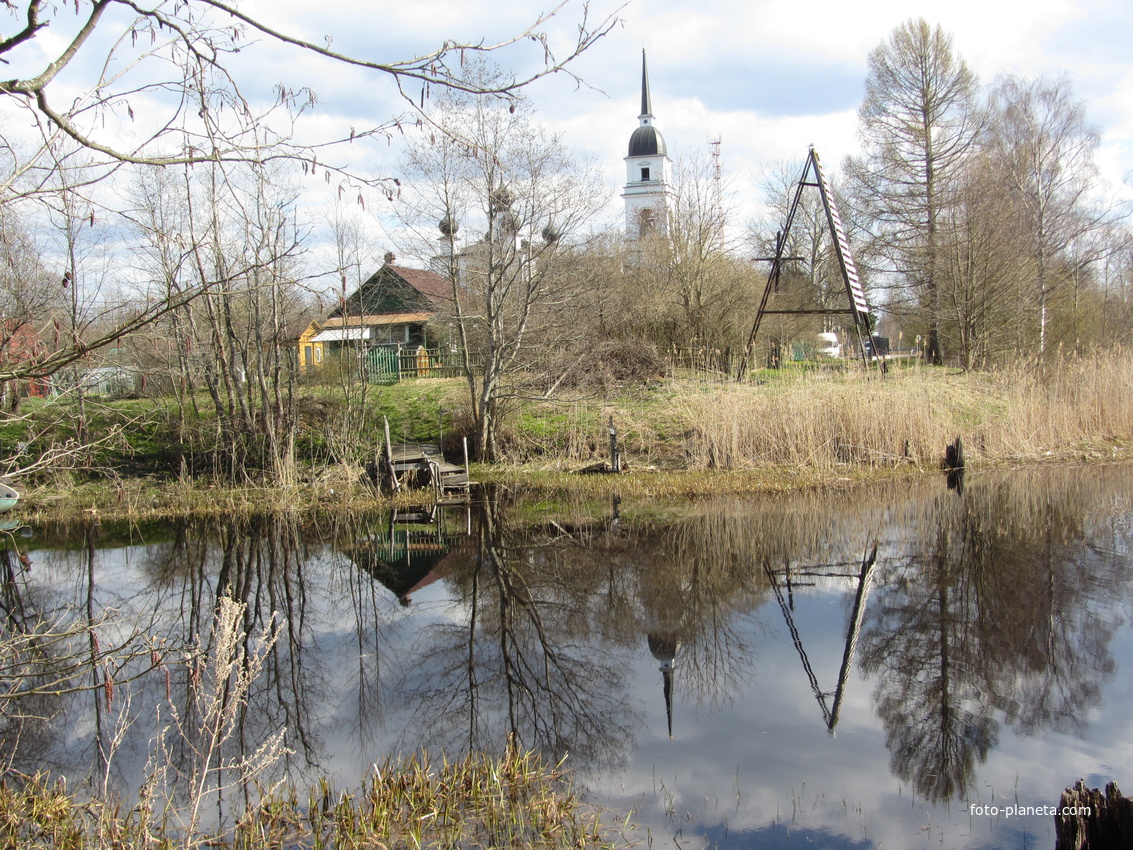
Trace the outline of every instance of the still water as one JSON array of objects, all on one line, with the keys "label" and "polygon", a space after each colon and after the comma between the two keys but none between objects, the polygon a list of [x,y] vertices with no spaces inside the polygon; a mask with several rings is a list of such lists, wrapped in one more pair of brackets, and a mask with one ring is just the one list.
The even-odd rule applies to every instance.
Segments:
[{"label": "still water", "polygon": [[324,774],[349,787],[391,752],[501,750],[509,736],[573,767],[576,787],[622,822],[628,839],[654,847],[1053,848],[1053,817],[1010,815],[1008,807],[1055,806],[1062,789],[1081,777],[1095,787],[1113,778],[1133,789],[1133,527],[1133,467],[1038,469],[969,477],[959,490],[934,477],[859,490],[673,504],[639,502],[554,506],[495,496],[472,508],[445,509],[435,517],[375,515],[319,520],[280,517],[154,527],[35,529],[0,553],[8,623],[93,618],[100,653],[126,646],[95,673],[74,667],[74,692],[28,697],[26,720],[5,719],[3,753],[19,770],[52,769],[75,782],[94,775],[129,790],[159,761],[184,770],[192,749],[176,739],[157,755],[152,740],[177,717],[189,717],[188,682],[199,674],[178,661],[195,641],[207,646],[219,593],[246,602],[250,632],[275,621],[281,628],[228,749],[237,759],[283,729],[288,750],[281,767],[302,783]]}]

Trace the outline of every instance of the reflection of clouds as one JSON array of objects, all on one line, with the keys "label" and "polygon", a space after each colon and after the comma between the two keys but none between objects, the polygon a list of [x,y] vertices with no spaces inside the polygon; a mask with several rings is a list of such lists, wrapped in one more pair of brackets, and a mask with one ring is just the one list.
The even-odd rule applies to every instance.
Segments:
[{"label": "reflection of clouds", "polygon": [[[917,828],[906,823],[892,827],[879,819],[875,812],[909,809],[908,797],[897,803],[892,781],[862,782],[861,776],[886,777],[887,755],[872,715],[868,684],[853,673],[836,736],[829,736],[775,605],[769,604],[754,612],[743,627],[743,637],[760,651],[759,677],[739,690],[728,704],[711,709],[678,702],[675,738],[670,742],[664,734],[664,715],[650,692],[656,689],[658,675],[649,658],[636,665],[636,690],[647,703],[646,723],[639,735],[636,763],[613,781],[586,779],[594,793],[624,809],[636,804],[641,812],[635,837],[643,841],[647,824],[656,846],[677,848],[671,837],[678,828],[684,830],[679,846],[688,847],[688,839],[705,831],[719,838],[726,824],[731,840],[720,846],[737,846],[748,834],[764,834],[774,820],[792,824],[792,796],[802,800],[793,831],[801,835],[824,829],[831,841],[866,841],[883,841],[882,846],[906,846]],[[837,595],[799,595],[797,617],[821,682],[836,677],[843,645],[839,628],[827,628],[840,608]],[[868,813],[861,817],[842,810],[843,801]],[[671,822],[666,809],[671,805],[676,815]]]},{"label": "reflection of clouds", "polygon": [[[962,500],[935,479],[847,494],[821,493],[683,504],[677,521],[608,522],[527,528],[498,507],[475,552],[401,608],[390,589],[316,539],[285,556],[278,526],[265,526],[230,552],[228,574],[258,602],[260,615],[291,595],[290,632],[275,662],[280,686],[256,692],[257,723],[306,722],[306,756],[346,786],[370,765],[398,747],[501,748],[509,730],[552,754],[570,753],[569,763],[597,800],[638,810],[659,845],[683,827],[683,837],[729,833],[736,843],[771,841],[776,824],[792,824],[835,847],[867,840],[887,846],[1000,846],[1017,826],[958,815],[969,802],[1051,803],[1072,779],[1133,762],[1133,674],[1117,661],[1133,656],[1127,564],[1110,556],[1129,533],[1115,518],[1128,471],[1120,469],[973,477]],[[862,643],[844,693],[836,735],[830,735],[761,564],[790,564],[801,574],[815,564],[860,564],[865,539],[881,541]],[[225,548],[195,537],[173,558],[169,546],[101,551],[108,591],[168,636],[203,622],[213,607]],[[855,581],[810,574],[793,586],[791,615],[821,691],[833,691],[842,661]],[[659,658],[673,655],[675,680],[673,740],[668,737]],[[42,556],[59,567],[62,587],[81,585],[79,556]],[[932,755],[932,729],[944,729],[964,752]],[[915,771],[942,766],[954,785],[943,789]],[[340,534],[338,546],[373,531],[363,524]],[[147,701],[160,702],[163,685],[142,683]],[[89,728],[77,703],[70,734]],[[1041,838],[1050,827],[1044,820],[1024,823]],[[926,793],[952,798],[950,806],[927,803]],[[947,663],[949,702],[941,686],[942,657]],[[1103,505],[1100,518],[1083,521],[1095,503]]]}]

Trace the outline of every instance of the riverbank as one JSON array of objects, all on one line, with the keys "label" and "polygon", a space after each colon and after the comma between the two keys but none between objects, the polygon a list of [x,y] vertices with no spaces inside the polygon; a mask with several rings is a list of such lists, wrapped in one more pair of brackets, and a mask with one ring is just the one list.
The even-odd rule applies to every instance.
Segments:
[{"label": "riverbank", "polygon": [[[240,620],[258,629],[279,623],[278,650],[264,654],[266,688],[254,688],[227,765],[244,759],[286,723],[299,785],[278,795],[259,826],[266,836],[298,836],[279,845],[319,846],[303,829],[314,810],[323,836],[369,818],[370,759],[425,745],[461,758],[463,746],[501,751],[508,729],[554,762],[564,753],[587,800],[623,814],[606,816],[617,827],[631,811],[634,836],[710,835],[720,821],[712,796],[735,770],[736,815],[726,809],[740,844],[764,835],[818,763],[836,777],[809,792],[834,803],[807,809],[826,828],[845,810],[845,788],[885,788],[886,793],[848,798],[874,834],[918,836],[917,817],[948,825],[946,806],[909,808],[946,782],[961,801],[977,783],[970,758],[939,765],[915,746],[905,769],[886,748],[893,725],[914,743],[941,723],[915,686],[939,673],[924,645],[964,646],[962,674],[983,695],[969,725],[1014,740],[1003,712],[1022,693],[1036,698],[1023,717],[1047,711],[1049,690],[1067,679],[1062,658],[1073,657],[1083,675],[1057,693],[1100,695],[1115,652],[1128,641],[1108,631],[1121,617],[1129,497],[1127,465],[970,475],[962,499],[946,490],[938,472],[895,485],[790,493],[759,500],[732,498],[573,503],[566,499],[492,503],[471,517],[458,508],[419,535],[376,514],[332,517],[320,530],[299,514],[202,522],[88,526],[64,539],[27,541],[27,572],[11,559],[9,598],[24,599],[23,613],[73,608],[78,652],[87,655],[90,611],[115,612],[96,627],[104,653],[113,635],[137,634],[144,642],[132,656],[143,666],[166,664],[136,678],[118,663],[98,663],[75,678],[86,689],[45,706],[29,694],[18,714],[53,718],[40,752],[34,726],[10,738],[31,750],[8,762],[31,772],[42,764],[71,765],[67,788],[84,796],[103,779],[90,745],[100,709],[105,741],[132,714],[135,740],[145,742],[195,699],[198,666],[181,652],[223,607],[229,588],[249,604]],[[879,542],[874,602],[854,665],[841,728],[872,748],[849,753],[826,731],[797,656],[778,582],[783,582],[822,684],[835,689],[856,579]],[[1044,724],[1007,745],[996,772],[978,775],[978,788],[1007,788]],[[51,824],[101,824],[101,809],[50,795],[23,812],[63,812]],[[659,665],[679,630],[673,713],[663,706]],[[118,777],[137,782],[146,749],[130,742],[112,760]],[[678,823],[666,819],[657,777],[690,802]],[[911,694],[899,714],[872,714],[869,693]],[[1077,757],[1092,745],[1066,734],[1056,763],[1095,764]],[[411,541],[417,574],[400,585],[383,568],[409,564]],[[337,788],[306,790],[313,772],[337,776]],[[1034,780],[1022,789],[1024,801],[1055,800]],[[439,564],[442,578],[406,594],[406,587]],[[156,758],[187,776],[193,761]],[[533,694],[516,715],[509,693]],[[739,478],[743,473],[690,473],[688,478]],[[1048,641],[1051,599],[1062,613]],[[1056,724],[1066,711],[1057,706],[1038,722]],[[154,662],[151,635],[171,651]],[[128,825],[106,820],[106,835]],[[1024,774],[1046,776],[1035,761]],[[771,764],[772,776],[746,769]]]},{"label": "riverbank", "polygon": [[[474,480],[520,490],[565,494],[686,497],[836,486],[938,471],[947,444],[961,437],[969,467],[980,469],[1058,462],[1098,462],[1133,459],[1133,355],[1116,350],[1103,356],[1070,359],[1042,370],[1023,366],[978,373],[916,367],[896,370],[885,377],[856,370],[780,370],[746,385],[677,375],[600,398],[578,392],[546,399],[529,392],[509,406],[501,433],[502,463],[473,467]],[[88,435],[102,443],[91,460],[40,469],[16,484],[25,493],[16,517],[32,521],[87,514],[128,519],[268,510],[327,511],[380,508],[389,502],[366,483],[364,464],[380,446],[383,417],[388,418],[395,439],[454,442],[467,426],[463,410],[466,388],[459,380],[418,379],[372,390],[362,411],[351,410],[351,397],[334,386],[300,387],[294,458],[288,462],[290,484],[236,484],[215,472],[218,447],[201,444],[209,422],[175,426],[169,399],[137,399],[89,406]],[[23,433],[39,435],[25,452],[49,452],[48,439],[71,440],[65,401],[56,401],[2,426],[5,445],[20,443]],[[613,422],[626,472],[621,475],[578,475],[574,472],[609,459],[609,422]],[[244,481],[267,480],[263,474],[245,469]],[[349,421],[361,422],[344,439]]]}]

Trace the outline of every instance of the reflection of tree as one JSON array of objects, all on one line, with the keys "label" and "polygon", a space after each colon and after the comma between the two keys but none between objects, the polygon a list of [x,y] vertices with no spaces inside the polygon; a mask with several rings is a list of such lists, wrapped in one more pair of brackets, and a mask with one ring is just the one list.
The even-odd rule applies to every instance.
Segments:
[{"label": "reflection of tree", "polygon": [[[754,652],[744,632],[745,618],[765,597],[767,588],[762,571],[758,570],[759,554],[767,545],[766,530],[752,521],[750,507],[721,501],[708,503],[634,545],[638,556],[633,566],[643,627],[647,634],[650,651],[662,664],[663,687],[704,704],[719,704],[734,696],[754,672]],[[665,668],[669,649],[673,655],[671,676]]]},{"label": "reflection of tree", "polygon": [[863,648],[863,669],[880,675],[876,693],[878,715],[886,729],[893,770],[903,780],[912,781],[918,792],[933,801],[947,800],[967,790],[977,758],[981,763],[997,740],[997,723],[991,718],[988,706],[980,704],[985,692],[981,678],[979,647],[967,625],[972,598],[970,585],[949,558],[948,531],[942,528],[919,581],[908,582],[897,596],[888,587],[881,593],[883,600],[870,614],[875,621],[868,626]]},{"label": "reflection of tree", "polygon": [[[320,753],[315,698],[325,684],[320,665],[306,661],[314,640],[307,615],[308,599],[304,563],[308,556],[297,517],[283,514],[273,516],[233,516],[203,523],[186,523],[174,531],[173,539],[148,549],[149,558],[143,569],[151,576],[155,589],[169,600],[161,611],[161,625],[170,639],[200,647],[188,665],[171,666],[167,698],[174,704],[183,732],[167,741],[171,771],[181,777],[208,775],[220,764],[240,764],[283,728],[285,746],[298,757],[285,763],[291,770],[317,763]],[[239,646],[244,666],[256,655],[255,636],[278,626],[278,638],[262,661],[262,674],[253,681],[236,710],[234,730],[210,756],[211,765],[200,764],[201,752],[211,752],[198,738],[209,733],[202,727],[200,686],[207,679],[203,660],[216,652],[216,619],[223,597],[243,604]],[[219,818],[223,813],[223,795],[212,791]],[[253,789],[240,785],[234,795],[249,799]],[[222,773],[215,774],[215,783],[227,783],[233,778]]]},{"label": "reflection of tree", "polygon": [[568,753],[585,764],[610,766],[624,759],[635,716],[624,695],[623,658],[594,644],[591,630],[593,591],[603,578],[600,566],[592,562],[587,569],[564,569],[557,550],[510,530],[502,518],[499,502],[490,498],[479,515],[478,549],[466,564],[454,566],[452,578],[459,586],[465,620],[427,628],[405,684],[408,698],[416,705],[413,739],[448,748],[492,751],[501,747],[510,733],[523,746],[540,750],[560,758]]},{"label": "reflection of tree", "polygon": [[[81,540],[78,550],[82,567],[74,598],[68,599],[57,589],[34,585],[28,580],[32,562],[28,553],[19,551],[10,535],[0,538],[0,757],[6,765],[40,769],[44,763],[57,761],[60,754],[51,751],[56,745],[70,746],[78,764],[90,753],[93,775],[100,784],[107,779],[116,687],[127,687],[161,661],[152,638],[135,624],[118,624],[99,597],[96,577],[98,524],[87,522],[78,529]],[[84,709],[88,705],[92,720],[80,727],[91,736],[67,740],[76,725],[63,719]]]},{"label": "reflection of tree", "polygon": [[[380,671],[386,652],[383,626],[397,606],[370,577],[343,560],[334,549],[346,550],[381,526],[381,516],[334,517],[317,526],[295,514],[234,516],[199,522],[183,522],[166,528],[166,539],[146,547],[141,570],[149,579],[149,599],[135,602],[132,615],[151,618],[153,631],[178,646],[198,642],[206,654],[214,649],[213,625],[220,598],[228,597],[244,604],[242,628],[245,652],[251,649],[250,640],[275,620],[280,635],[264,658],[262,674],[251,685],[232,736],[216,759],[234,763],[251,754],[281,728],[285,731],[284,745],[291,751],[281,767],[295,777],[339,754],[328,749],[327,731],[335,744],[360,753],[373,752],[382,708]],[[198,668],[171,665],[168,695],[190,728],[196,719],[194,689],[202,674]],[[192,775],[193,749],[173,739],[169,747],[176,773]],[[167,698],[164,681],[150,682],[143,703],[154,706]],[[336,541],[333,548],[322,541]]]},{"label": "reflection of tree", "polygon": [[[756,674],[754,617],[774,595],[763,563],[789,565],[795,594],[807,582],[851,591],[846,578],[860,578],[865,535],[882,533],[855,663],[876,679],[875,701],[891,747],[893,771],[925,795],[942,800],[962,793],[1006,724],[1025,734],[1069,727],[1093,705],[1114,665],[1109,649],[1115,606],[1127,590],[1110,555],[1132,548],[1120,526],[1130,504],[1114,504],[1108,526],[1082,520],[1099,502],[1071,472],[1046,471],[998,482],[971,481],[963,494],[862,494],[847,509],[835,493],[800,494],[764,501],[710,500],[682,507],[679,519],[557,520],[535,525],[497,501],[489,501],[475,527],[475,545],[454,547],[445,556],[442,588],[454,600],[406,607],[364,567],[358,554],[385,527],[380,517],[341,518],[315,527],[294,517],[234,518],[164,528],[164,541],[144,548],[138,587],[113,587],[79,531],[51,589],[30,582],[16,555],[0,556],[0,600],[7,623],[71,607],[74,621],[85,625],[88,612],[112,606],[131,618],[116,643],[138,628],[166,647],[180,647],[198,636],[207,648],[218,596],[230,595],[248,605],[244,626],[252,633],[279,611],[282,634],[249,698],[229,757],[241,755],[286,726],[295,773],[357,755],[367,760],[388,749],[390,719],[411,716],[402,741],[448,751],[501,749],[508,736],[589,772],[615,767],[628,756],[642,717],[627,671],[645,669],[655,684],[643,698],[660,704],[667,676],[655,669],[671,660],[676,735],[682,731],[681,701],[727,702]],[[74,765],[68,729],[83,730],[83,758],[92,757],[95,723],[87,630],[80,631],[75,644],[83,658],[81,694],[42,702],[42,715],[69,720],[21,731],[28,765],[38,763],[32,743],[49,763]],[[166,701],[164,673],[131,683],[142,742],[156,727],[151,708]],[[179,708],[188,706],[192,672],[170,663],[170,695]],[[1096,474],[1107,494],[1127,492],[1118,472]],[[811,657],[827,687],[840,659]],[[122,773],[145,762],[144,742],[138,758],[115,757]],[[846,572],[808,572],[805,564],[848,565]],[[854,594],[846,593],[844,621],[852,634]],[[98,630],[103,650],[115,633]],[[127,691],[118,687],[113,712]]]},{"label": "reflection of tree", "polygon": [[1078,476],[1047,472],[1041,484],[1023,473],[992,484],[969,485],[963,498],[947,493],[911,519],[905,552],[888,567],[874,606],[870,609],[862,642],[864,670],[879,677],[875,695],[878,713],[885,727],[894,772],[932,801],[961,797],[970,787],[975,766],[997,742],[999,724],[1006,721],[1024,733],[1065,728],[1099,700],[1102,680],[1114,670],[1108,646],[1115,624],[1099,617],[1091,603],[1104,589],[1115,590],[1115,572],[1080,568],[1086,492]]}]

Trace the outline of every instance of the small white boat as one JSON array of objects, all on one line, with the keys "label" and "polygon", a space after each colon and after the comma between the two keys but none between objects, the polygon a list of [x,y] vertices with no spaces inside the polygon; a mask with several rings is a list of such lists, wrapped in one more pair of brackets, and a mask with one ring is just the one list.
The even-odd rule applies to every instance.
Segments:
[{"label": "small white boat", "polygon": [[6,512],[15,507],[19,499],[19,493],[13,488],[6,484],[0,482],[0,513]]}]

